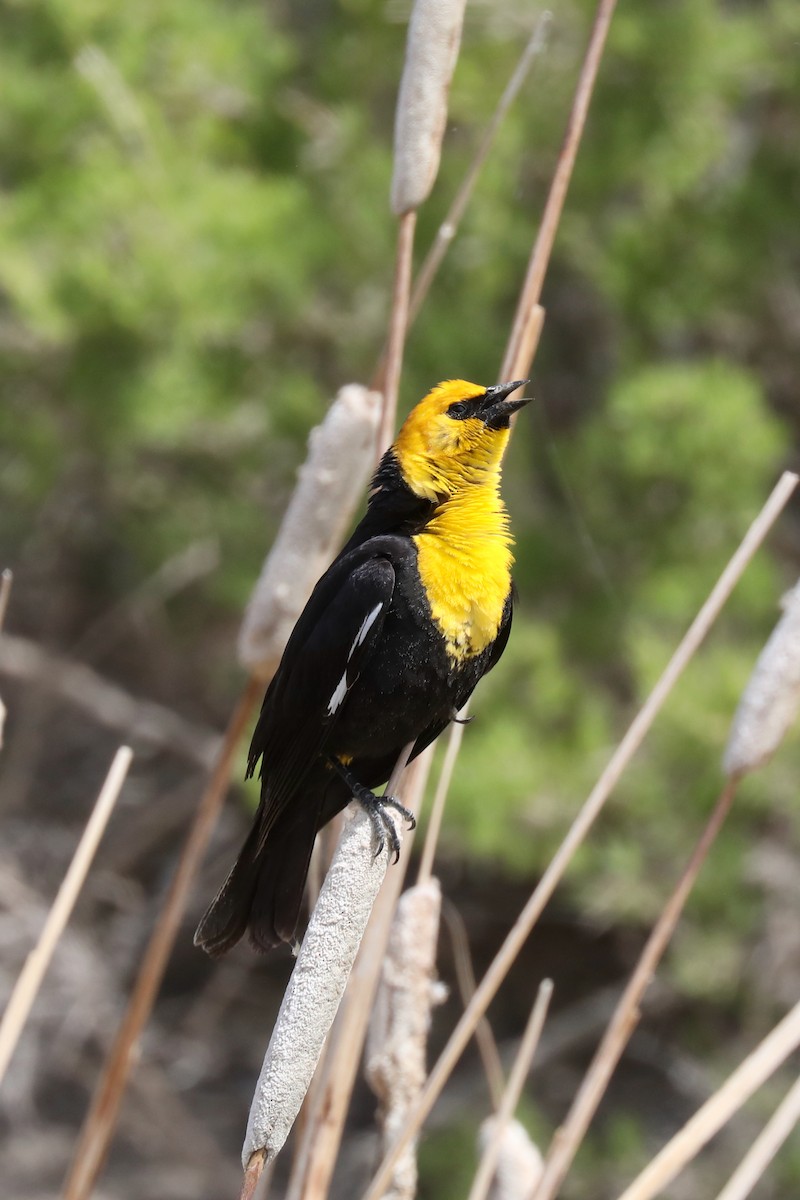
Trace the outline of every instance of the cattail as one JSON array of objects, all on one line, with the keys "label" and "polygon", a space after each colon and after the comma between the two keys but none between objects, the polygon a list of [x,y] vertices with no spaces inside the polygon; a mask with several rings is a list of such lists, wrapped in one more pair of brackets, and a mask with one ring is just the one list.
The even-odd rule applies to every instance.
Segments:
[{"label": "cattail", "polygon": [[723,759],[723,769],[728,776],[738,776],[754,770],[765,763],[776,750],[796,716],[800,702],[800,582],[782,599],[783,614],[760,654],[737,708]]},{"label": "cattail", "polygon": [[466,0],[416,0],[409,24],[404,68],[399,91],[395,125],[394,169],[391,192],[391,203],[394,214],[400,216],[419,207],[429,194],[437,175],[447,117],[448,93],[459,50]]},{"label": "cattail", "polygon": [[[387,845],[375,856],[372,824],[365,811],[357,807],[345,829],[313,912],[270,1039],[252,1103],[242,1157],[245,1170],[253,1156],[263,1152],[267,1163],[277,1155],[287,1138],[305,1096],[346,985],[375,900],[387,870],[389,855]],[[387,813],[402,838],[402,820],[391,811]]]},{"label": "cattail", "polygon": [[316,581],[332,560],[373,467],[373,449],[380,417],[381,395],[355,383],[341,388],[323,422],[310,433],[308,455],[277,536],[260,574],[243,620],[238,648],[240,662],[248,672],[266,679],[272,675],[292,629]]},{"label": "cattail", "polygon": [[[519,1121],[512,1119],[503,1129],[496,1167],[487,1200],[528,1200],[542,1175],[543,1162],[541,1153]],[[479,1133],[479,1150],[482,1155],[495,1136],[496,1117],[491,1116],[482,1123]]]},{"label": "cattail", "polygon": [[[404,892],[399,900],[389,939],[368,1037],[365,1060],[365,1077],[381,1103],[380,1119],[384,1149],[392,1144],[404,1123],[407,1112],[420,1093],[426,1076],[426,1050],[432,1004],[445,998],[443,989],[433,981],[441,907],[441,892],[438,879],[432,878]],[[395,1167],[392,1181],[385,1194],[386,1200],[412,1200],[416,1194],[417,1172],[415,1144],[408,1147]]]}]

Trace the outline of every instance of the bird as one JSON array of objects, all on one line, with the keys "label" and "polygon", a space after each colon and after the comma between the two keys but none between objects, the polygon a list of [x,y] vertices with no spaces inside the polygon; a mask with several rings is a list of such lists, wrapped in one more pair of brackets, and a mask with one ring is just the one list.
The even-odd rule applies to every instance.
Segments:
[{"label": "bird", "polygon": [[226,952],[247,933],[255,950],[268,951],[286,942],[293,946],[316,832],[355,798],[369,813],[380,853],[385,835],[397,859],[400,845],[390,808],[413,824],[414,816],[393,797],[377,795],[374,789],[386,782],[402,749],[413,742],[413,759],[455,719],[481,678],[497,664],[508,642],[512,617],[512,535],[500,490],[502,463],[510,433],[510,418],[531,399],[512,397],[529,380],[516,380],[487,387],[454,378],[437,384],[412,410],[373,475],[365,514],[345,546],[318,581],[288,640],[280,663],[266,692],[248,754],[247,778],[260,766],[261,797],[252,826],[236,862],[197,928],[194,943],[214,958]]}]

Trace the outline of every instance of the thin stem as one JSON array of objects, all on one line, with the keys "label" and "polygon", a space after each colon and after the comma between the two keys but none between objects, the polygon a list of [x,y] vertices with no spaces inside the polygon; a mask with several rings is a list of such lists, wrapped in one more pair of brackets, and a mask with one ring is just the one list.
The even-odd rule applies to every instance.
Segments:
[{"label": "thin stem", "polygon": [[618,1200],[650,1200],[661,1193],[698,1152],[727,1122],[800,1044],[800,1000],[794,1007],[650,1163]]},{"label": "thin stem", "polygon": [[0,632],[4,625],[13,579],[13,571],[9,568],[4,568],[0,574]]},{"label": "thin stem", "polygon": [[[523,323],[520,337],[515,346],[513,358],[504,363],[501,369],[501,378],[507,378],[510,371],[510,378],[524,378],[529,375],[538,346],[543,326],[545,315],[545,309],[539,304],[535,304],[529,310]],[[518,414],[512,418],[512,425],[516,425]]]},{"label": "thin stem", "polygon": [[83,1124],[64,1190],[64,1200],[88,1200],[103,1164],[116,1126],[120,1104],[132,1063],[134,1048],[152,1010],[186,905],[192,880],[203,857],[226,793],[234,754],[256,699],[261,695],[263,685],[258,679],[250,679],[229,722],[214,770],[199,805],[187,838],[170,888],[143,958],[127,1008],[107,1057],[88,1112]]},{"label": "thin stem", "polygon": [[[444,897],[442,907],[442,915],[451,937],[455,974],[464,1010],[468,1007],[476,990],[476,982],[465,924],[460,914],[453,904]],[[499,1108],[504,1090],[504,1073],[498,1047],[488,1020],[484,1015],[476,1025],[475,1038],[483,1066],[492,1105],[495,1111]]]},{"label": "thin stem", "polygon": [[67,871],[50,910],[36,945],[28,956],[12,992],[0,1024],[0,1082],[3,1078],[35,1000],[57,944],[68,921],[125,780],[132,758],[132,750],[123,745],[117,751]]},{"label": "thin stem", "polygon": [[239,1200],[254,1200],[260,1182],[264,1176],[264,1171],[267,1164],[266,1150],[261,1150],[252,1155],[245,1172]]},{"label": "thin stem", "polygon": [[413,209],[399,217],[394,278],[386,355],[379,372],[381,379],[378,389],[383,392],[383,404],[378,435],[378,458],[382,455],[393,439],[396,417],[399,388],[408,318],[416,213]]},{"label": "thin stem", "polygon": [[716,1200],[745,1200],[764,1173],[777,1152],[800,1120],[800,1078],[798,1078],[759,1135],[750,1147],[733,1175]]},{"label": "thin stem", "polygon": [[718,799],[705,829],[683,873],[652,931],[627,986],[618,1003],[611,1020],[564,1123],[555,1136],[545,1163],[543,1175],[531,1195],[531,1200],[553,1200],[559,1190],[625,1048],[640,1018],[640,1004],[674,932],[687,899],[732,804],[738,780],[728,780]]},{"label": "thin stem", "polygon": [[638,749],[670,692],[708,632],[738,580],[797,485],[799,476],[785,472],[751,526],[630,727],[574,821],[565,838],[484,976],[468,1009],[461,1017],[430,1075],[422,1094],[410,1113],[406,1129],[386,1155],[365,1195],[365,1200],[380,1200],[396,1161],[428,1115],[470,1039],[477,1023],[488,1008],[576,851],[583,841],[630,760]]},{"label": "thin stem", "polygon": [[451,725],[445,757],[434,797],[423,846],[417,882],[424,883],[430,879],[445,805],[455,764],[463,737],[464,721],[468,712],[468,704],[458,714],[459,719]]},{"label": "thin stem", "polygon": [[513,377],[514,363],[519,357],[519,348],[525,338],[525,330],[530,309],[540,301],[542,289],[586,119],[616,0],[600,0],[575,94],[567,128],[520,297],[501,375],[504,379]]},{"label": "thin stem", "polygon": [[495,1173],[505,1131],[517,1107],[523,1087],[528,1075],[540,1038],[553,990],[553,982],[545,978],[541,983],[496,1117],[492,1135],[483,1155],[467,1200],[485,1200]]}]

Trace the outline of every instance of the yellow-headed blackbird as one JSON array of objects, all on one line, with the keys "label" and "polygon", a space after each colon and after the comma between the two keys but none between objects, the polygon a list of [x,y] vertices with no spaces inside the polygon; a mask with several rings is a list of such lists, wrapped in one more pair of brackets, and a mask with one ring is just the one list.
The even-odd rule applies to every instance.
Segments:
[{"label": "yellow-headed blackbird", "polygon": [[249,752],[248,778],[261,760],[261,799],[251,831],[230,874],[198,927],[194,942],[213,956],[225,952],[248,930],[254,946],[265,950],[294,938],[315,834],[354,797],[369,811],[381,842],[384,833],[397,852],[397,834],[384,809],[391,805],[413,820],[392,797],[377,797],[372,790],[387,779],[402,748],[413,741],[416,756],[452,721],[483,675],[497,663],[508,641],[512,612],[511,543],[507,514],[500,495],[501,464],[509,436],[509,418],[528,401],[509,398],[526,380],[484,388],[458,379],[440,383],[413,409],[374,475],[366,514],[343,550],[318,582],[289,639],[279,667],[267,691]]}]

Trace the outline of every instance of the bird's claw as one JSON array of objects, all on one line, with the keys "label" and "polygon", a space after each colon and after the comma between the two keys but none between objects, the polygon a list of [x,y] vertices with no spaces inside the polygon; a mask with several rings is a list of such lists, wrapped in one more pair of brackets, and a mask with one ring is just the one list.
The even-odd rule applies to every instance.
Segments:
[{"label": "bird's claw", "polygon": [[387,810],[392,807],[407,822],[410,830],[416,828],[416,819],[413,813],[397,799],[390,795],[379,796],[357,780],[347,766],[338,759],[332,756],[327,760],[348,786],[353,797],[367,813],[370,819],[377,844],[375,858],[379,857],[388,839],[396,864],[400,855],[400,841],[395,823],[388,815]]},{"label": "bird's claw", "polygon": [[413,813],[392,796],[378,796],[366,790],[356,797],[369,816],[377,843],[376,858],[380,856],[388,839],[394,863],[398,863],[400,855],[400,841],[395,824],[386,810],[392,807],[407,822],[410,830],[416,827],[416,819]]}]

